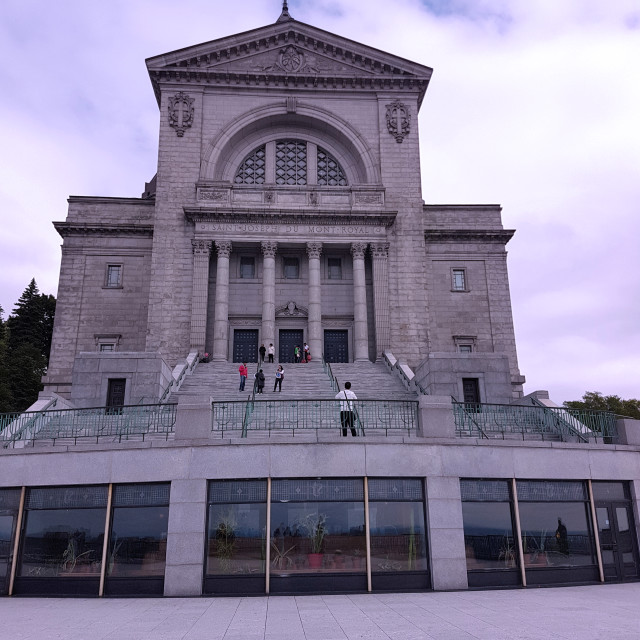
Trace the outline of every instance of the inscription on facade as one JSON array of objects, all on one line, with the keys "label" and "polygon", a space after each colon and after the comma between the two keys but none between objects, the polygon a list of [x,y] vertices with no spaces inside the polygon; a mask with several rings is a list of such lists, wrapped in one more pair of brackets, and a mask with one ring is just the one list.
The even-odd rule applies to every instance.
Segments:
[{"label": "inscription on facade", "polygon": [[241,234],[253,233],[258,234],[271,234],[306,237],[319,235],[348,237],[357,236],[385,236],[385,230],[383,226],[353,225],[293,224],[236,223],[198,222],[196,226],[198,232],[204,233]]}]

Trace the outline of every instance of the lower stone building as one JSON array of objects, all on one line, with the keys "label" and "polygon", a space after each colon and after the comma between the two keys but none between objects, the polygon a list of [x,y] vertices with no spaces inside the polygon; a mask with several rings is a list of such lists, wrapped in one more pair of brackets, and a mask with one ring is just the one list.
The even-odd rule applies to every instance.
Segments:
[{"label": "lower stone building", "polygon": [[[193,595],[416,590],[622,581],[638,578],[637,522],[640,480],[638,423],[605,413],[573,412],[555,406],[543,391],[524,396],[513,331],[505,248],[514,231],[503,229],[499,205],[425,205],[421,195],[417,117],[431,77],[431,69],[293,20],[285,4],[280,18],[272,25],[151,58],[146,62],[160,109],[158,170],[140,198],[70,197],[67,220],[54,223],[63,240],[59,294],[50,364],[39,401],[24,414],[0,416],[0,593],[12,595]],[[277,365],[285,367],[277,389]]]}]

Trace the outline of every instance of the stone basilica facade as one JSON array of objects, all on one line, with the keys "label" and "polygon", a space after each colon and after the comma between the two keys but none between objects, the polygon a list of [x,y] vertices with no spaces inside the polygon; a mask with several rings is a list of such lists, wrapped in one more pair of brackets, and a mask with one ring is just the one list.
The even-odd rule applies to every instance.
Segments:
[{"label": "stone basilica facade", "polygon": [[[63,239],[60,281],[50,364],[39,400],[24,414],[0,414],[0,595],[196,595],[342,593],[617,582],[639,579],[638,534],[640,423],[601,412],[573,412],[553,405],[545,391],[524,396],[516,355],[505,248],[514,231],[503,229],[499,205],[425,205],[421,191],[418,114],[430,81],[431,69],[293,20],[285,4],[277,23],[146,60],[160,111],[158,168],[140,198],[70,197],[67,220],[53,223]],[[308,343],[311,362],[294,363],[294,348]],[[257,363],[260,346],[274,346],[274,362]],[[238,363],[249,362],[250,383],[238,382]],[[261,367],[269,379],[264,393],[252,382]],[[270,389],[279,362],[285,366],[285,382]],[[358,398],[343,394],[350,381]]]},{"label": "stone basilica facade", "polygon": [[518,368],[504,247],[514,232],[502,228],[499,205],[425,205],[421,193],[418,116],[431,76],[431,69],[292,20],[286,10],[277,24],[151,58],[146,62],[161,114],[157,173],[141,198],[70,197],[67,221],[54,223],[64,240],[55,331],[46,388],[88,407],[106,402],[103,380],[85,378],[90,369],[83,352],[136,353],[146,362],[142,378],[134,357],[129,358],[127,401],[157,395],[149,376],[161,387],[163,364],[172,368],[191,352],[209,353],[213,361],[257,361],[259,344],[274,344],[277,360],[291,361],[295,344],[308,343],[312,354],[332,362],[377,361],[387,350],[414,369],[418,381],[427,393],[486,402],[508,402],[521,396],[523,380]]}]

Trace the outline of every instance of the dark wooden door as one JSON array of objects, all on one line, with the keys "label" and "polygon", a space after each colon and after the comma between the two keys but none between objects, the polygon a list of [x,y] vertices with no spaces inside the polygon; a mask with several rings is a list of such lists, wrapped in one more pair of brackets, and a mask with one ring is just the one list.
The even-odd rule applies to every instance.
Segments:
[{"label": "dark wooden door", "polygon": [[324,356],[326,362],[349,362],[348,345],[348,330],[324,330]]},{"label": "dark wooden door", "polygon": [[303,344],[303,330],[293,329],[281,329],[279,332],[279,340],[278,361],[282,363],[289,362],[294,362],[294,349],[297,344],[302,350]]},{"label": "dark wooden door", "polygon": [[121,408],[125,403],[126,379],[108,379],[107,400],[107,408],[108,412],[114,412],[119,413]]},{"label": "dark wooden door", "polygon": [[258,330],[252,330],[236,329],[234,332],[233,357],[233,362],[241,363],[242,362],[252,363],[258,361]]},{"label": "dark wooden door", "polygon": [[465,404],[469,406],[474,407],[480,403],[479,383],[477,378],[463,378],[463,399]]}]

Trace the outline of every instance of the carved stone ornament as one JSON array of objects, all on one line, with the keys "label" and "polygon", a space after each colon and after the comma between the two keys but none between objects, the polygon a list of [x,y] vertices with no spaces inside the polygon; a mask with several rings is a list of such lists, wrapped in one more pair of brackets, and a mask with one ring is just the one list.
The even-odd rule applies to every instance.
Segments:
[{"label": "carved stone ornament", "polygon": [[264,202],[268,204],[270,204],[274,203],[275,199],[275,193],[272,191],[265,191],[264,194]]},{"label": "carved stone ornament", "polygon": [[308,195],[308,200],[310,205],[312,206],[316,206],[319,204],[318,193],[316,192],[310,192]]},{"label": "carved stone ornament", "polygon": [[389,243],[374,243],[370,244],[372,257],[375,259],[384,259],[384,260],[388,259],[389,247]]},{"label": "carved stone ornament", "polygon": [[169,123],[171,127],[175,129],[178,137],[182,137],[186,129],[190,128],[193,124],[194,110],[193,104],[195,99],[182,92],[178,92],[175,96],[169,98],[169,104],[168,108],[169,116]]},{"label": "carved stone ornament", "polygon": [[216,240],[215,244],[218,256],[222,258],[229,258],[232,248],[232,242],[227,240]]},{"label": "carved stone ornament", "polygon": [[351,244],[351,252],[354,259],[364,259],[367,247],[367,243],[357,242]]},{"label": "carved stone ornament", "polygon": [[361,204],[382,204],[382,197],[380,193],[371,194],[361,193],[355,193],[355,199],[356,203]]},{"label": "carved stone ornament", "polygon": [[275,64],[260,69],[265,72],[283,72],[291,74],[294,73],[319,73],[315,56],[311,56],[307,54],[293,45],[288,45],[280,50]]},{"label": "carved stone ornament", "polygon": [[319,259],[321,255],[322,249],[322,243],[316,242],[307,242],[307,252],[309,259],[314,258]]},{"label": "carved stone ornament", "polygon": [[273,241],[263,241],[261,244],[262,251],[264,257],[269,257],[274,258],[276,254],[277,248],[277,242]]},{"label": "carved stone ornament", "polygon": [[308,309],[304,307],[300,307],[293,301],[288,301],[287,304],[277,308],[276,311],[276,317],[282,317],[284,316],[289,317],[308,317]]},{"label": "carved stone ornament", "polygon": [[200,190],[197,197],[201,200],[218,201],[228,201],[228,191],[223,191]]},{"label": "carved stone ornament", "polygon": [[213,243],[209,240],[200,240],[192,239],[191,242],[194,255],[203,255],[210,256]]},{"label": "carved stone ornament", "polygon": [[388,130],[391,135],[395,137],[397,143],[402,143],[403,139],[409,134],[411,117],[407,106],[397,100],[392,103],[386,105],[386,118]]}]

